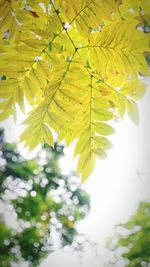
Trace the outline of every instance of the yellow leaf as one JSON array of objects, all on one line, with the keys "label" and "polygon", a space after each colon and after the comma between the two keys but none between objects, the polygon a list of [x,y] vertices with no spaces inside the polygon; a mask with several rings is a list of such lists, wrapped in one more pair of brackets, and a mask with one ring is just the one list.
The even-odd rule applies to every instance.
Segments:
[{"label": "yellow leaf", "polygon": [[146,83],[145,85],[142,81],[134,79],[134,80],[127,81],[122,87],[120,90],[121,93],[128,96],[132,97],[134,100],[138,100],[139,99],[145,94],[146,88]]},{"label": "yellow leaf", "polygon": [[113,145],[104,136],[112,134],[115,130],[106,122],[122,116],[127,112],[132,121],[138,122],[138,113],[137,104],[132,100],[137,100],[144,95],[146,89],[143,76],[150,76],[150,71],[145,58],[150,51],[149,43],[150,39],[145,26],[149,24],[150,11],[149,6],[149,0],[72,0],[64,0],[43,1],[42,6],[39,0],[15,1],[0,0],[0,7],[0,113],[1,121],[12,115],[16,117],[17,105],[24,112],[24,99],[30,105],[31,111],[24,123],[27,126],[20,139],[30,150],[35,148],[40,143],[46,142],[53,146],[53,132],[57,133],[58,141],[63,140],[67,146],[76,141],[74,156],[78,156],[78,171],[81,175],[83,180],[92,173],[96,157],[104,158],[108,149]]},{"label": "yellow leaf", "polygon": [[95,148],[93,149],[92,150],[92,151],[96,156],[97,157],[101,159],[105,159],[107,157],[106,153],[103,149],[99,148]]},{"label": "yellow leaf", "polygon": [[43,138],[45,143],[49,144],[51,146],[55,145],[54,144],[54,142],[52,134],[50,128],[45,124],[42,125],[43,133],[42,131]]},{"label": "yellow leaf", "polygon": [[93,170],[95,163],[95,159],[96,161],[95,157],[91,151],[90,152],[80,156],[78,170],[81,171],[82,182],[83,182],[88,178],[86,177],[90,176]]},{"label": "yellow leaf", "polygon": [[139,113],[137,105],[134,101],[130,100],[128,100],[127,105],[127,113],[129,117],[134,123],[138,125],[139,121]]},{"label": "yellow leaf", "polygon": [[86,144],[90,138],[90,133],[88,128],[87,130],[85,130],[83,134],[82,133],[76,145],[74,153],[74,157],[82,152],[83,149]]},{"label": "yellow leaf", "polygon": [[112,112],[102,109],[93,109],[94,113],[95,120],[96,119],[101,121],[105,121],[110,120],[114,118],[114,114]]},{"label": "yellow leaf", "polygon": [[93,136],[94,142],[94,144],[100,148],[104,149],[102,150],[107,150],[112,148],[112,144],[107,138],[99,136],[95,136],[94,138]]},{"label": "yellow leaf", "polygon": [[109,125],[105,123],[97,122],[94,124],[95,130],[96,132],[100,134],[105,136],[110,135],[114,133],[114,129]]}]

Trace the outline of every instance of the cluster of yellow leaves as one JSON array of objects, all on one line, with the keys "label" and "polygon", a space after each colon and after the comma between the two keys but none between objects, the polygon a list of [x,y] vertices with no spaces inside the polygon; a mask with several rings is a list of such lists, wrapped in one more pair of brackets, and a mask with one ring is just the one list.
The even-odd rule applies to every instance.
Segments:
[{"label": "cluster of yellow leaves", "polygon": [[20,138],[31,151],[41,142],[45,142],[52,146],[54,142],[52,129],[58,133],[58,141],[65,140],[67,145],[77,140],[74,156],[79,156],[77,173],[81,173],[83,181],[91,174],[97,157],[102,159],[106,157],[106,151],[112,147],[111,143],[107,137],[115,131],[108,122],[127,113],[133,121],[137,122],[138,118],[137,106],[135,101],[143,95],[146,89],[144,83],[138,78],[142,75],[149,75],[149,70],[144,55],[149,52],[149,34],[142,32],[141,28],[149,23],[150,0],[79,0],[34,0],[17,0],[1,0],[0,7],[0,74],[1,78],[0,85],[0,119],[4,120],[16,112],[16,103],[24,111],[24,98],[34,108],[24,123],[27,127]]}]

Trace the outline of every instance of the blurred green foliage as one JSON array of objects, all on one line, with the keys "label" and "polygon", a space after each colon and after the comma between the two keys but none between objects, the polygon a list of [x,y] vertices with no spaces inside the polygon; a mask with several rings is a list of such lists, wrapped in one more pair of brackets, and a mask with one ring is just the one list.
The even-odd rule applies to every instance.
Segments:
[{"label": "blurred green foliage", "polygon": [[25,160],[18,152],[15,145],[4,142],[3,132],[1,129],[0,134],[0,267],[11,267],[13,262],[19,263],[23,261],[27,261],[29,266],[37,266],[47,255],[53,251],[53,233],[58,234],[60,245],[63,246],[71,245],[76,249],[81,249],[82,245],[79,241],[79,235],[76,228],[76,223],[85,217],[89,210],[90,206],[90,202],[88,194],[80,188],[80,183],[78,178],[72,174],[67,176],[61,174],[59,167],[59,160],[63,155],[63,146],[55,145],[54,149],[46,145],[40,151],[37,158],[32,160]]},{"label": "blurred green foliage", "polygon": [[137,210],[137,211],[126,224],[121,224],[117,226],[119,232],[120,232],[117,237],[117,242],[112,250],[116,251],[122,248],[121,257],[126,260],[126,262],[125,266],[128,267],[149,267],[150,265],[150,203],[148,202],[141,202]]}]

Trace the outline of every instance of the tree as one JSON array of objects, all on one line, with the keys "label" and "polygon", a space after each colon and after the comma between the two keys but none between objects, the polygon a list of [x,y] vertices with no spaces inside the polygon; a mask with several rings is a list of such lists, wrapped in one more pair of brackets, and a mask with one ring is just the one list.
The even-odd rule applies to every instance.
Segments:
[{"label": "tree", "polygon": [[121,248],[122,248],[122,250],[121,257],[127,260],[126,267],[135,267],[139,266],[144,267],[149,266],[150,262],[150,208],[150,203],[148,202],[141,202],[139,206],[135,215],[133,215],[127,223],[119,225],[117,227],[120,233],[117,238],[117,241],[113,249],[115,251],[116,251]]},{"label": "tree", "polygon": [[0,203],[1,207],[0,226],[0,263],[1,267],[7,267],[12,266],[13,261],[21,264],[22,260],[27,261],[30,266],[37,266],[47,255],[53,251],[54,232],[57,232],[61,246],[72,246],[76,250],[84,248],[83,245],[86,240],[83,235],[82,242],[79,239],[80,236],[77,230],[77,222],[83,219],[89,210],[90,206],[89,196],[86,192],[80,189],[79,179],[73,175],[65,176],[61,174],[58,164],[59,158],[63,156],[63,147],[55,144],[54,149],[51,148],[46,144],[39,153],[38,158],[30,160],[24,160],[17,150],[15,145],[4,142],[1,130],[0,135],[0,160],[1,164],[0,175]]},{"label": "tree", "polygon": [[149,58],[149,38],[150,6],[149,0],[76,0],[72,1],[54,0],[19,1],[11,0],[2,0],[0,6],[1,62],[0,73],[1,77],[0,88],[0,96],[2,100],[0,104],[1,112],[0,116],[1,120],[8,118],[12,114],[16,115],[16,104],[18,104],[23,112],[25,108],[24,103],[25,97],[33,110],[23,124],[28,126],[19,139],[31,150],[44,141],[53,147],[54,141],[52,128],[58,135],[58,141],[65,140],[67,146],[77,140],[74,156],[79,156],[77,173],[81,173],[83,181],[90,175],[94,167],[96,158],[105,159],[107,150],[112,146],[107,136],[113,133],[112,121],[118,117],[122,117],[126,112],[133,121],[137,123],[138,115],[136,100],[143,96],[146,89],[142,77],[150,74],[145,57]]}]

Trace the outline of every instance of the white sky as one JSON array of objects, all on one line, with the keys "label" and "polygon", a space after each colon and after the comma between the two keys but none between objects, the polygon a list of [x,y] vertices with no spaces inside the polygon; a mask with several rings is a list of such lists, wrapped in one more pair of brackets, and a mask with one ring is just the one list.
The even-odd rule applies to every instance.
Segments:
[{"label": "white sky", "polygon": [[[85,220],[81,222],[78,228],[81,233],[87,234],[91,241],[98,242],[98,254],[97,258],[92,250],[87,251],[83,257],[81,266],[77,256],[70,253],[57,250],[48,257],[41,265],[41,267],[80,267],[104,267],[103,261],[107,261],[107,255],[104,249],[106,237],[111,237],[114,225],[128,220],[138,206],[139,201],[144,200],[150,200],[150,143],[149,139],[150,135],[150,128],[149,124],[150,118],[150,89],[143,99],[139,101],[140,120],[139,127],[136,126],[126,117],[123,122],[116,123],[116,133],[111,137],[114,147],[109,153],[108,158],[102,161],[98,159],[94,172],[87,182],[83,183],[83,188],[91,195],[91,211],[89,215]],[[14,128],[14,125],[8,121],[5,123],[0,123],[7,128],[6,135],[8,141],[12,141],[17,140],[21,127],[17,124]],[[66,172],[70,169],[75,168],[71,158],[73,148],[71,147],[65,150],[66,155],[62,162],[63,171]]]}]

